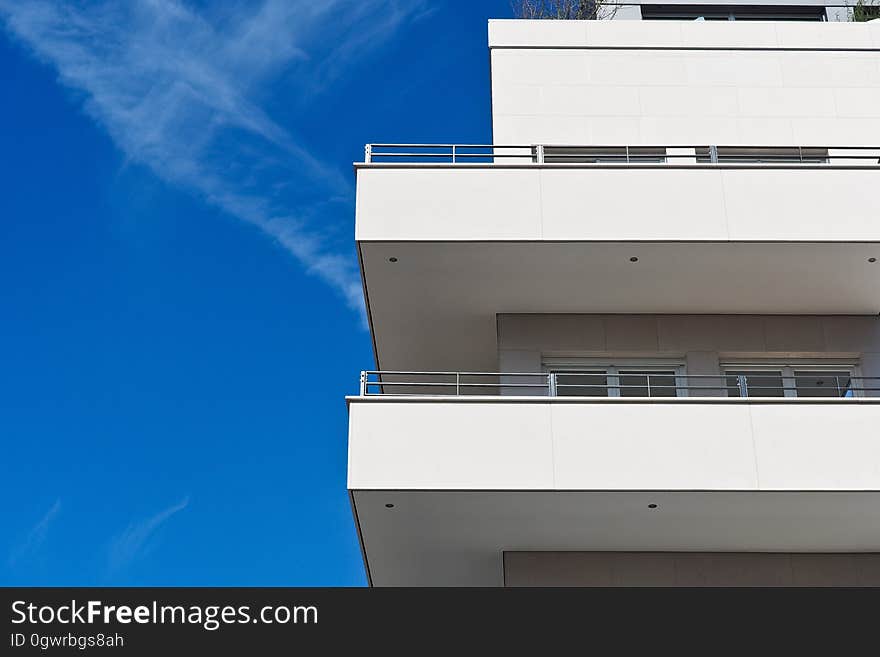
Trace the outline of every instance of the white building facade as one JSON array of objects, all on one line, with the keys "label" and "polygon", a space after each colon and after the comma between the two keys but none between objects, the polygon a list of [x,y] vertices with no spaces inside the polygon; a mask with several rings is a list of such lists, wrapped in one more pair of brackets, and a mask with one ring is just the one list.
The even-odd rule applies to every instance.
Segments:
[{"label": "white building facade", "polygon": [[610,21],[489,21],[493,145],[371,145],[357,171],[356,234],[377,368],[362,375],[360,395],[349,397],[349,491],[368,573],[372,585],[880,585],[880,41],[880,20],[833,3],[624,5]]}]

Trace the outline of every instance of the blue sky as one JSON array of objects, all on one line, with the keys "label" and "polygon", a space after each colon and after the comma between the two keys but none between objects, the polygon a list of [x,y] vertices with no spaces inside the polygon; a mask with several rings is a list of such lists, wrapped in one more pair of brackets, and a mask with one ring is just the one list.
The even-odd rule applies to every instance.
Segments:
[{"label": "blue sky", "polygon": [[344,396],[356,391],[358,370],[373,367],[353,244],[353,161],[361,158],[365,141],[486,143],[491,138],[486,18],[510,16],[510,2],[348,0],[243,2],[0,0],[0,78],[5,82],[0,112],[0,286],[0,500],[0,585],[364,585],[365,579],[345,487],[346,415]]}]

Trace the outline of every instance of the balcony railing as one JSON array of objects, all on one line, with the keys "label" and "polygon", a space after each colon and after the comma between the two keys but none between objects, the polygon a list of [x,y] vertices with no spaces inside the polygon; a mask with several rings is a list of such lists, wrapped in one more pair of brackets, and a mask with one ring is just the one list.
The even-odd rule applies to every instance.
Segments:
[{"label": "balcony railing", "polygon": [[802,165],[822,165],[873,168],[880,168],[880,146],[797,146],[641,145],[508,145],[452,144],[366,144],[365,149],[365,164],[372,164],[520,165],[524,164],[570,166],[609,165],[687,165],[727,165],[764,167]]},{"label": "balcony railing", "polygon": [[739,22],[760,21],[823,22],[864,22],[880,18],[880,4],[875,0],[851,0],[847,2],[820,4],[805,4],[797,6],[779,4],[766,6],[744,3],[737,5],[714,4],[708,0],[699,4],[665,4],[661,2],[630,2],[622,0],[605,0],[594,3],[593,12],[586,16],[583,20],[608,20],[617,17],[620,11],[636,11],[642,20],[715,21],[735,21]]},{"label": "balcony railing", "polygon": [[822,398],[843,399],[865,397],[880,397],[880,377],[843,376],[838,373],[812,373],[808,376],[783,376],[768,372],[753,375],[723,374],[700,375],[638,372],[621,374],[568,372],[526,373],[380,371],[361,371],[359,396],[527,396],[560,397],[650,397],[666,398],[695,397],[735,397]]}]

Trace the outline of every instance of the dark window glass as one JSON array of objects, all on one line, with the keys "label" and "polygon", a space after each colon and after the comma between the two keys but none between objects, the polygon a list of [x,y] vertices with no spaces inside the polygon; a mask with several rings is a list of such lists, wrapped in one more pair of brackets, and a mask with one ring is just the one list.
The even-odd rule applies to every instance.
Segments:
[{"label": "dark window glass", "polygon": [[603,370],[583,370],[585,371],[556,373],[556,395],[561,396],[608,396],[607,380],[607,373]]},{"label": "dark window glass", "polygon": [[795,379],[795,386],[798,397],[852,397],[852,383],[851,374],[846,371],[819,371],[798,370],[794,371]]},{"label": "dark window glass", "polygon": [[627,397],[676,397],[676,379],[674,371],[646,371],[628,370],[619,372],[619,382],[620,396]]},{"label": "dark window glass", "polygon": [[[717,162],[725,163],[828,163],[828,150],[820,148],[773,147],[717,147]],[[696,161],[707,163],[712,161],[709,146],[696,148]]]},{"label": "dark window glass", "polygon": [[783,379],[781,371],[755,370],[728,370],[725,372],[728,394],[731,398],[741,396],[738,381],[738,376],[745,376],[748,396],[761,397],[784,397]]},{"label": "dark window glass", "polygon": [[544,146],[544,163],[551,163],[641,163],[666,162],[666,148],[647,147],[605,147],[599,146],[587,147]]}]

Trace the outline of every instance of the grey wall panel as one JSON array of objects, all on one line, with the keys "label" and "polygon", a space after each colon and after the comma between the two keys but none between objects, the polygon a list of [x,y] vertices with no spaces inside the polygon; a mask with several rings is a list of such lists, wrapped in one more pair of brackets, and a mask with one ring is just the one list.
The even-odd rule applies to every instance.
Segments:
[{"label": "grey wall panel", "polygon": [[753,553],[611,552],[506,552],[504,556],[505,582],[506,586],[684,586],[880,586],[880,553]]}]

